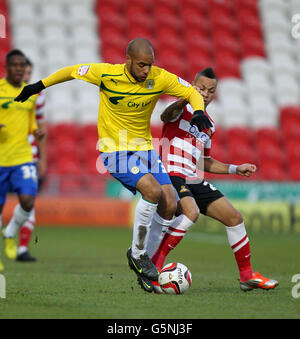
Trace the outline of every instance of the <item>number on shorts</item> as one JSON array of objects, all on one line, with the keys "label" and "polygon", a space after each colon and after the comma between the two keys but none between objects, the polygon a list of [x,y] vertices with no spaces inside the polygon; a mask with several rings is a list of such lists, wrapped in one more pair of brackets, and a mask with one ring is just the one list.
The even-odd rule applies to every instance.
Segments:
[{"label": "number on shorts", "polygon": [[208,185],[212,191],[218,190],[214,187],[214,186],[206,181],[205,182],[204,180],[203,185],[206,186]]},{"label": "number on shorts", "polygon": [[25,165],[21,167],[21,169],[23,172],[23,178],[26,179],[31,179],[29,178],[35,179],[37,178],[36,167],[32,165]]}]

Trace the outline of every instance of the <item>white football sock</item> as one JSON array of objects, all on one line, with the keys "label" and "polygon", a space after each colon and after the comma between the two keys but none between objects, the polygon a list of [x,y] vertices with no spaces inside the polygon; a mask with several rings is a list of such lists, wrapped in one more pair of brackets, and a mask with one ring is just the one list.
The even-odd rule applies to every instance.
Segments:
[{"label": "white football sock", "polygon": [[12,218],[7,226],[4,231],[4,237],[8,237],[7,238],[11,237],[15,237],[19,228],[27,221],[30,215],[31,211],[28,212],[22,209],[22,208],[19,203],[15,208]]},{"label": "white football sock", "polygon": [[157,249],[165,233],[169,226],[173,223],[173,219],[169,220],[164,219],[156,212],[155,212],[152,220],[151,227],[147,241],[146,248],[147,253],[150,259],[153,255]]},{"label": "white football sock", "polygon": [[141,198],[138,203],[136,207],[135,214],[135,219],[133,229],[133,239],[131,249],[133,258],[138,258],[146,252],[146,243],[147,237],[150,227],[153,216],[157,208],[157,204],[146,201],[142,198]]},{"label": "white football sock", "polygon": [[2,214],[0,214],[0,232],[2,228]]}]

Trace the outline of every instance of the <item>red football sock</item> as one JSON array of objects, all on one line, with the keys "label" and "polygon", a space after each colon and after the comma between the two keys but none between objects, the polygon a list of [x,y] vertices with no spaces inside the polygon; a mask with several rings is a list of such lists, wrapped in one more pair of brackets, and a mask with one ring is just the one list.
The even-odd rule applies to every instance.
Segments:
[{"label": "red football sock", "polygon": [[20,236],[19,243],[19,247],[24,247],[28,248],[29,243],[31,238],[32,230],[33,229],[27,226],[28,225],[23,225],[20,229]]},{"label": "red football sock", "polygon": [[165,233],[165,234],[157,250],[154,254],[151,260],[156,267],[160,269],[164,266],[165,259],[169,252],[177,246],[184,236],[189,228],[194,224],[189,218],[182,214],[176,218],[172,224]]},{"label": "red football sock", "polygon": [[186,231],[178,230],[175,229],[171,227],[169,227],[164,236],[159,246],[159,247],[151,259],[153,263],[156,267],[160,269],[163,267],[165,259],[168,254],[171,250],[175,248],[182,239]]},{"label": "red football sock", "polygon": [[249,240],[243,223],[236,226],[230,227],[226,227],[229,242],[235,256],[236,261],[238,266],[240,277],[240,282],[244,282],[252,278],[253,272],[251,265],[251,254]]}]

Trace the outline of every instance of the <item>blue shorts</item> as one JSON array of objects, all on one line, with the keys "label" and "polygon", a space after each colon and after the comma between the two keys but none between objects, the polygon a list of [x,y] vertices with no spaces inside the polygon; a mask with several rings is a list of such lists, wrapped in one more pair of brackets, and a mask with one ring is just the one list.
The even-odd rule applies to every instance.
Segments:
[{"label": "blue shorts", "polygon": [[155,150],[150,150],[148,151],[121,151],[109,153],[101,152],[101,156],[104,166],[112,176],[118,180],[128,189],[134,194],[136,194],[136,185],[139,179],[147,173],[151,173],[160,185],[172,184],[168,174],[163,165],[159,155]]},{"label": "blue shorts", "polygon": [[36,164],[32,163],[26,163],[18,166],[2,167],[0,165],[0,205],[4,205],[6,200],[6,196],[8,192],[14,192],[20,195],[21,194],[27,195],[36,196],[38,188],[38,182]]}]

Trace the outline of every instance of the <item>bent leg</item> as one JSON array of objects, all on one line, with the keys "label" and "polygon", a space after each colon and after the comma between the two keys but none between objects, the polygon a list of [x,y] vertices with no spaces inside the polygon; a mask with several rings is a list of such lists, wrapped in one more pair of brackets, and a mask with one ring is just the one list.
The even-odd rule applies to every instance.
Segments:
[{"label": "bent leg", "polygon": [[253,275],[253,271],[251,265],[251,254],[249,241],[243,220],[242,216],[225,197],[216,200],[209,205],[207,209],[207,215],[213,218],[222,222],[226,227],[226,229],[228,240],[233,252],[239,269],[240,277],[240,281],[244,282],[250,279]]}]

